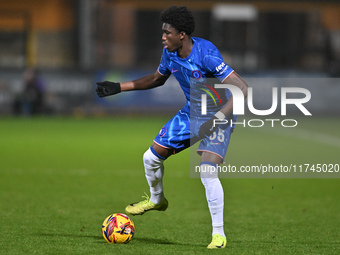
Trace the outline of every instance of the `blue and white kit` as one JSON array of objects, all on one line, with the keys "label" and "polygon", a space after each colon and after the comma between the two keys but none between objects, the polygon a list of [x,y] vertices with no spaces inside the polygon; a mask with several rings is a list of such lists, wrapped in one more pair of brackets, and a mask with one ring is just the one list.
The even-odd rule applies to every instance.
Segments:
[{"label": "blue and white kit", "polygon": [[[231,95],[229,90],[225,89],[214,89],[213,84],[207,83],[215,78],[218,84],[222,82],[234,71],[224,61],[218,49],[209,41],[197,37],[193,37],[193,46],[190,55],[185,59],[178,57],[177,52],[170,52],[166,49],[163,49],[163,55],[158,70],[161,75],[168,76],[173,74],[179,83],[187,100],[186,105],[170,120],[164,125],[154,140],[155,143],[162,147],[170,149],[174,149],[174,153],[179,152],[191,146],[194,141],[199,141],[198,135],[199,127],[212,116],[223,107]],[[229,125],[224,125],[224,127],[219,127],[212,135],[201,140],[198,149],[198,153],[205,151],[215,154],[224,159],[229,143],[230,137],[233,127]],[[201,115],[201,95],[206,93],[207,111],[206,115]],[[236,121],[236,116],[228,116],[232,118]]]}]

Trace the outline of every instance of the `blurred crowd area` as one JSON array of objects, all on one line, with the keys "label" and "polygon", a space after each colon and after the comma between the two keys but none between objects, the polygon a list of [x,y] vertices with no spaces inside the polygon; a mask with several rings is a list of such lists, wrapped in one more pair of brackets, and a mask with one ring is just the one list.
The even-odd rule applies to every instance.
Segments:
[{"label": "blurred crowd area", "polygon": [[294,76],[327,77],[338,77],[340,73],[340,3],[336,1],[301,1],[297,0],[283,1],[274,0],[260,1],[229,1],[195,0],[171,1],[140,0],[12,0],[0,2],[0,115],[69,114],[85,115],[90,114],[104,114],[113,112],[120,107],[127,111],[140,111],[163,107],[167,109],[177,108],[183,104],[181,91],[173,92],[177,82],[170,78],[168,88],[154,92],[143,92],[142,97],[133,94],[116,99],[98,99],[95,94],[95,81],[105,79],[119,81],[133,79],[156,70],[160,60],[162,50],[160,12],[172,5],[185,6],[192,10],[196,20],[196,29],[193,35],[210,40],[218,47],[227,63],[245,77],[273,76],[278,77]]}]

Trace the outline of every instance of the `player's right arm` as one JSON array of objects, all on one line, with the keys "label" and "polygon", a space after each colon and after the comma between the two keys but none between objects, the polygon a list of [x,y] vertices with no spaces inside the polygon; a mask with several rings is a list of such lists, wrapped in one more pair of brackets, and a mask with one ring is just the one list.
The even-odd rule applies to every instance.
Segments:
[{"label": "player's right arm", "polygon": [[141,90],[151,89],[156,87],[161,86],[165,83],[169,76],[161,75],[157,70],[155,73],[147,75],[138,79],[131,81],[121,83],[121,89],[122,91]]},{"label": "player's right arm", "polygon": [[169,76],[165,75],[163,75],[157,70],[155,73],[147,75],[138,79],[131,81],[124,82],[120,83],[107,81],[101,82],[97,82],[97,87],[96,91],[99,97],[104,97],[117,94],[121,92],[122,91],[143,90],[150,89],[163,85],[165,83]]}]

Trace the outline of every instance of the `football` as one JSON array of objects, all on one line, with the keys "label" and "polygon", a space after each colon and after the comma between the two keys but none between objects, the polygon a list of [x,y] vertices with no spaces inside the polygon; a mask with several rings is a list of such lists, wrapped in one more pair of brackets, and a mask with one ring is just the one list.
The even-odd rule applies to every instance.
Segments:
[{"label": "football", "polygon": [[127,215],[120,213],[116,213],[108,216],[104,221],[102,225],[102,233],[105,240],[109,243],[127,243],[133,238],[135,230],[135,227],[133,222]]}]

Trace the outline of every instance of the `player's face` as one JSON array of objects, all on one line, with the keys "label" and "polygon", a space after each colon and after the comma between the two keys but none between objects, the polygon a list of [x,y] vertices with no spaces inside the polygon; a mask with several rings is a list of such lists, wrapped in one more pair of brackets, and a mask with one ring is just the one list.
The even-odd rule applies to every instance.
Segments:
[{"label": "player's face", "polygon": [[168,51],[173,52],[179,50],[182,46],[182,40],[184,36],[183,33],[177,31],[177,29],[176,29],[169,24],[167,23],[163,23],[162,28],[163,33],[162,38],[162,42],[165,46],[165,47]]}]

